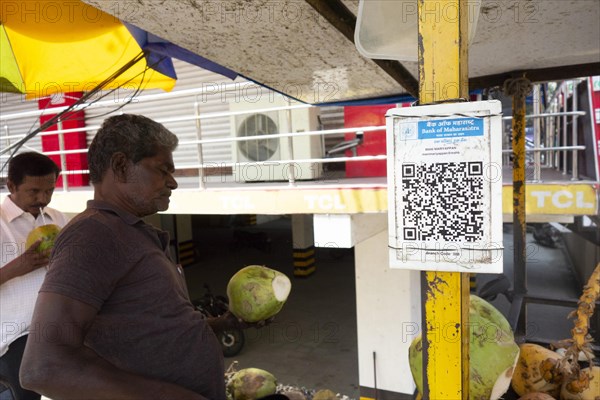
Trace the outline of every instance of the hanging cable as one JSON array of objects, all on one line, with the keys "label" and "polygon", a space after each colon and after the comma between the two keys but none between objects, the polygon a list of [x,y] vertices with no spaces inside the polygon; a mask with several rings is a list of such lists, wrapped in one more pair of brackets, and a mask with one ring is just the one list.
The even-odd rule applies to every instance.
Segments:
[{"label": "hanging cable", "polygon": [[[131,81],[141,75],[145,75],[147,71],[167,57],[163,57],[151,65],[147,65],[144,70],[119,86],[108,91],[89,103],[86,102],[111,83],[130,68],[146,57],[146,49],[139,53],[139,54],[108,77],[91,90],[87,92],[78,100],[64,110],[53,116],[47,121],[18,141],[0,151],[0,156],[10,151],[10,155],[7,160],[0,169],[0,173],[4,170],[12,158],[24,144],[39,133],[44,131],[57,123],[60,119],[74,110],[83,104],[86,104],[82,109],[86,108],[117,90]],[[142,78],[138,87],[126,102],[111,112],[117,111],[133,101],[134,98],[141,92],[144,79]]]}]

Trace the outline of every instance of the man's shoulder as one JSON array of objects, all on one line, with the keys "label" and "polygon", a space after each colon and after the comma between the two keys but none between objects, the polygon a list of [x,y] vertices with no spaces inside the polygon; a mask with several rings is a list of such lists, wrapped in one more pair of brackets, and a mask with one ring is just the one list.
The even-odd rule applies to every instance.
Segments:
[{"label": "man's shoulder", "polygon": [[9,219],[9,214],[5,208],[4,206],[3,208],[1,203],[0,205],[0,227],[3,226],[8,223]]},{"label": "man's shoulder", "polygon": [[24,212],[13,203],[9,196],[6,196],[4,200],[0,204],[0,217],[3,219],[7,219],[12,220]]},{"label": "man's shoulder", "polygon": [[118,225],[123,224],[123,222],[115,215],[100,209],[92,208],[88,208],[76,215],[69,221],[69,229],[74,227],[79,230],[107,229],[112,230]]},{"label": "man's shoulder", "polygon": [[57,241],[57,246],[65,241],[70,242],[86,242],[91,240],[98,241],[112,241],[114,238],[114,226],[95,210],[86,209],[69,220],[62,230]]}]

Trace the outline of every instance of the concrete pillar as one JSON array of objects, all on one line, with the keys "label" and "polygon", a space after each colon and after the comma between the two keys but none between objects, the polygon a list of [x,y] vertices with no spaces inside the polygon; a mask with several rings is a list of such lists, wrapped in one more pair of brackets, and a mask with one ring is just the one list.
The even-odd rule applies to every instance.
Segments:
[{"label": "concrete pillar", "polygon": [[315,252],[313,226],[313,216],[308,214],[292,214],[292,230],[293,252],[294,276],[303,277],[311,275],[316,270],[315,259]]},{"label": "concrete pillar", "polygon": [[373,214],[333,215],[314,215],[315,246],[319,247],[355,248],[355,258],[358,350],[360,395],[361,399],[376,399],[391,400],[412,399],[415,388],[408,361],[408,350],[413,339],[420,331],[421,316],[420,271],[389,269],[387,213]]},{"label": "concrete pillar", "polygon": [[413,339],[420,330],[421,311],[420,288],[420,271],[390,269],[388,255],[388,234],[385,230],[357,244],[355,250],[358,352],[360,395],[361,399],[411,399],[415,389],[408,361],[408,350]]},{"label": "concrete pillar", "polygon": [[334,248],[351,248],[362,241],[387,228],[387,214],[380,213],[374,214],[319,214],[314,216],[314,222],[315,242],[317,247]]},{"label": "concrete pillar", "polygon": [[146,217],[145,221],[161,229],[169,232],[170,238],[171,255],[174,261],[179,262],[183,267],[192,264],[196,261],[195,254],[195,249],[193,239],[191,217],[189,214],[157,214]]},{"label": "concrete pillar", "polygon": [[196,260],[195,246],[193,240],[193,233],[192,228],[191,215],[187,214],[176,214],[174,217],[176,222],[177,234],[177,241],[179,256],[179,262],[183,267],[193,264]]}]

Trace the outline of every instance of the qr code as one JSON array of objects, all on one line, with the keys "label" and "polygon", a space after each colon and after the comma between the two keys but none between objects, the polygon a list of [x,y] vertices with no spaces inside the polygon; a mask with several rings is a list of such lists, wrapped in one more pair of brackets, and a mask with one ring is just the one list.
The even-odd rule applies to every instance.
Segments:
[{"label": "qr code", "polygon": [[421,164],[411,163],[402,163],[402,195],[403,207],[402,211],[403,237],[405,241],[477,242],[483,239],[484,210],[483,197],[484,182],[483,175],[483,162],[456,162]]}]

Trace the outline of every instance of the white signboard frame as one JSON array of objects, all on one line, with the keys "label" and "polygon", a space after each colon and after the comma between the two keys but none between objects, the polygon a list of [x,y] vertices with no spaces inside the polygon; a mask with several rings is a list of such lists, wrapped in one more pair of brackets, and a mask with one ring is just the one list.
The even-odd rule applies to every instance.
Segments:
[{"label": "white signboard frame", "polygon": [[386,115],[387,141],[389,255],[390,268],[440,271],[484,273],[501,273],[503,268],[502,203],[502,143],[501,102],[487,101],[443,104],[390,109]]}]

